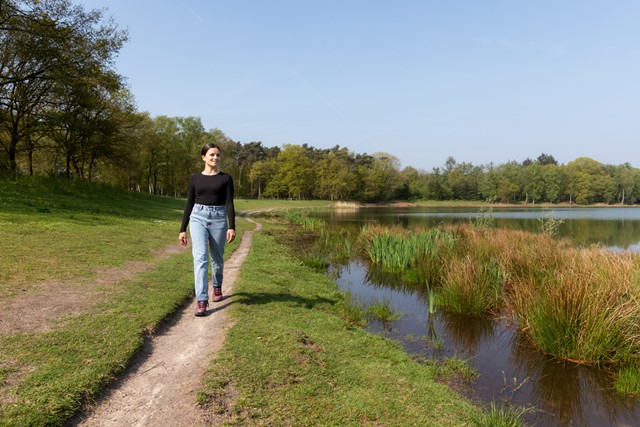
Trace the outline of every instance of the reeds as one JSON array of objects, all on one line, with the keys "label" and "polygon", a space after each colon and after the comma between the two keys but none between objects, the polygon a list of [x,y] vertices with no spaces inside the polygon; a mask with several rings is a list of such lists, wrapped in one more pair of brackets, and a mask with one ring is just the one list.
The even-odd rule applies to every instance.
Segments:
[{"label": "reeds", "polygon": [[538,349],[555,357],[591,364],[637,365],[640,361],[640,256],[627,253],[611,253],[598,248],[581,249],[572,247],[568,241],[554,240],[549,232],[538,234],[462,224],[430,230],[420,230],[410,233],[401,229],[376,226],[366,227],[361,234],[368,255],[372,262],[387,271],[400,273],[406,278],[412,278],[429,289],[437,289],[438,303],[457,313],[473,315],[512,313],[518,321],[518,327]]},{"label": "reeds", "polygon": [[493,259],[486,261],[468,255],[463,258],[455,258],[451,260],[445,274],[445,279],[439,295],[441,303],[456,313],[478,316],[486,313],[499,311],[502,305],[507,273],[497,260]]},{"label": "reeds", "polygon": [[300,224],[304,230],[309,231],[321,231],[326,227],[326,222],[320,219],[304,215],[300,211],[296,210],[288,210],[285,214],[285,218],[288,222]]},{"label": "reeds", "polygon": [[547,279],[541,282],[521,281],[514,283],[514,291],[510,300],[517,317],[521,329],[525,331],[535,345],[545,352],[558,357],[588,363],[635,363],[640,356],[640,307],[638,299],[640,295],[636,273],[637,256],[629,254],[617,254],[595,249],[567,249],[561,255],[561,261],[556,268],[548,272]]},{"label": "reeds", "polygon": [[442,278],[441,269],[444,259],[454,246],[455,239],[452,233],[443,229],[421,230],[412,234],[398,228],[389,228],[376,225],[364,227],[359,238],[364,242],[366,252],[372,263],[381,267],[383,271],[393,273],[405,273],[408,281],[428,284],[440,282]]}]

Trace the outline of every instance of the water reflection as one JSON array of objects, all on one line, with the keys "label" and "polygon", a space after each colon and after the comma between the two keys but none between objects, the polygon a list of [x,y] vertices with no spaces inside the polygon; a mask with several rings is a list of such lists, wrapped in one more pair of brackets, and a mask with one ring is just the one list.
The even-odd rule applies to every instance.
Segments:
[{"label": "water reflection", "polygon": [[[566,237],[572,239],[576,244],[585,246],[598,245],[626,250],[638,250],[640,246],[640,208],[616,208],[562,208],[556,209],[534,208],[494,208],[491,214],[494,218],[496,227],[538,232],[540,228],[539,218],[549,216],[564,221],[558,228],[558,237]],[[314,212],[314,216],[326,219],[329,223],[353,230],[357,230],[366,222],[375,221],[384,224],[397,224],[407,228],[424,227],[433,227],[443,224],[450,224],[471,221],[479,215],[479,208],[438,208],[410,207],[408,208],[368,208],[356,210],[331,210]]]},{"label": "water reflection", "polygon": [[437,321],[441,324],[449,346],[453,348],[455,353],[470,353],[474,358],[480,349],[482,343],[493,340],[496,336],[496,322],[490,320],[485,318],[473,318],[443,311],[437,313]]},{"label": "water reflection", "polygon": [[[550,359],[536,350],[517,332],[512,320],[507,318],[496,321],[453,314],[440,309],[433,315],[429,315],[427,290],[419,285],[408,285],[355,259],[336,271],[337,282],[343,290],[347,290],[366,304],[381,300],[390,301],[393,309],[403,313],[403,317],[390,328],[372,323],[371,330],[401,341],[407,352],[422,356],[439,358],[455,356],[466,360],[479,372],[479,378],[471,384],[472,392],[486,402],[494,401],[523,406],[534,406],[535,410],[525,417],[526,421],[537,426],[640,426],[640,402],[617,395],[612,387],[612,376],[605,371]],[[438,339],[442,344],[442,348],[436,348],[431,344]]]}]

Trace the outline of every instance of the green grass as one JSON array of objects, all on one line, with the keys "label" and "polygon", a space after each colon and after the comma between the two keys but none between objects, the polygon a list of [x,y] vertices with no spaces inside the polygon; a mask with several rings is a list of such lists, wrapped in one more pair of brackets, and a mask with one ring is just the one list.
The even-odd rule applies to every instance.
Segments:
[{"label": "green grass", "polygon": [[636,365],[628,366],[621,369],[618,374],[615,381],[615,387],[616,391],[622,394],[640,396],[640,367]]},{"label": "green grass", "polygon": [[0,425],[58,425],[73,416],[82,404],[98,394],[102,386],[110,382],[117,373],[123,370],[143,342],[144,331],[153,330],[161,320],[181,306],[193,293],[189,254],[186,252],[158,263],[154,271],[142,274],[131,280],[118,284],[120,290],[110,300],[99,304],[88,314],[66,319],[63,327],[41,334],[16,334],[0,339],[0,356],[3,361],[9,361],[19,366],[23,374],[18,384],[10,390],[3,392],[10,397],[12,404],[3,406],[0,410]]},{"label": "green grass", "polygon": [[452,356],[442,361],[439,365],[439,369],[438,374],[445,377],[458,376],[465,381],[469,382],[475,379],[478,375],[476,371],[470,367],[466,360],[461,359],[457,356]]},{"label": "green grass", "polygon": [[[0,229],[8,236],[6,250],[0,260],[0,302],[9,305],[14,298],[34,298],[35,310],[41,305],[37,295],[52,281],[61,282],[71,291],[91,284],[100,269],[125,266],[127,261],[145,261],[153,264],[150,269],[100,288],[100,299],[88,303],[85,315],[62,314],[41,332],[4,334],[0,336],[0,425],[61,425],[94,397],[125,368],[142,343],[145,336],[193,295],[193,277],[190,251],[185,250],[171,256],[158,256],[159,250],[168,245],[176,245],[184,201],[130,193],[101,186],[54,180],[22,179],[16,182],[6,181],[0,185]],[[255,227],[240,217],[237,222],[239,240],[228,246],[225,256],[229,257],[241,240],[243,231]]]},{"label": "green grass", "polygon": [[447,426],[466,425],[481,412],[446,387],[434,381],[437,369],[417,363],[395,343],[364,331],[342,317],[340,307],[344,297],[337,292],[337,287],[326,275],[317,273],[298,262],[289,249],[279,244],[268,233],[254,236],[253,247],[235,290],[238,299],[233,305],[232,316],[236,319],[235,326],[229,331],[225,347],[213,363],[207,378],[210,411],[224,417],[228,425],[400,425],[409,420],[419,420],[420,425]]},{"label": "green grass", "polygon": [[367,323],[367,311],[363,302],[358,300],[354,295],[349,292],[344,292],[336,305],[337,311],[339,316],[350,324],[358,326],[365,326]]},{"label": "green grass", "polygon": [[515,407],[505,407],[503,406],[499,407],[494,403],[492,403],[487,414],[484,418],[480,418],[474,421],[474,425],[478,427],[526,427],[527,425],[523,420],[524,415],[531,410],[527,408]]},{"label": "green grass", "polygon": [[400,313],[392,309],[391,304],[389,300],[382,300],[378,301],[375,301],[368,305],[366,310],[369,316],[381,322],[385,323],[389,323],[400,319],[401,315]]},{"label": "green grass", "polygon": [[291,200],[253,199],[235,199],[235,205],[236,211],[250,211],[270,209],[274,209],[282,211],[287,211],[293,209],[324,208],[331,206],[331,202],[327,201],[309,200]]},{"label": "green grass", "polygon": [[97,268],[120,267],[127,261],[148,261],[156,257],[156,252],[166,245],[175,244],[184,201],[130,193],[94,185],[54,180],[24,179],[16,182],[4,181],[0,187],[0,234],[6,237],[3,242],[3,255],[0,259],[0,299],[16,294],[17,290],[37,293],[39,289],[32,284],[50,281],[74,281],[78,282],[95,278]]}]

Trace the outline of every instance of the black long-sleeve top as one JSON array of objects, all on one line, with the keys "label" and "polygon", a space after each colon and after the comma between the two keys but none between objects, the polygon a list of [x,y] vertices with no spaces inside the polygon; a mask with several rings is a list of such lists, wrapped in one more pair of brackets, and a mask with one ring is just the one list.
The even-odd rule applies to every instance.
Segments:
[{"label": "black long-sleeve top", "polygon": [[228,222],[229,229],[235,229],[234,187],[231,175],[220,171],[217,175],[206,175],[201,173],[191,176],[188,187],[187,200],[183,216],[180,232],[186,231],[191,213],[193,208],[196,203],[206,205],[225,206]]}]

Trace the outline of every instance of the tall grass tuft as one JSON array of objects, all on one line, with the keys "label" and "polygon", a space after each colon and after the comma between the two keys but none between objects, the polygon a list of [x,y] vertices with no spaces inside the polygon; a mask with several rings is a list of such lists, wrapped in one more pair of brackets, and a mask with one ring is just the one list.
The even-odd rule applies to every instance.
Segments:
[{"label": "tall grass tuft", "polygon": [[453,259],[446,272],[444,283],[439,294],[440,302],[456,313],[478,316],[491,312],[498,312],[503,302],[503,295],[507,273],[497,260],[493,259],[485,261],[469,256],[459,259]]},{"label": "tall grass tuft", "polygon": [[367,314],[371,317],[381,322],[386,323],[390,323],[401,318],[400,313],[396,311],[391,308],[390,301],[386,300],[376,301],[370,304],[367,308]]},{"label": "tall grass tuft", "polygon": [[637,255],[616,254],[595,249],[572,249],[564,252],[557,268],[549,273],[548,280],[542,282],[520,281],[514,284],[514,291],[511,300],[521,328],[541,350],[555,356],[580,362],[597,364],[624,363],[631,361],[640,354],[640,308],[639,304],[640,288],[634,282]]},{"label": "tall grass tuft", "polygon": [[349,292],[343,292],[341,301],[338,304],[338,311],[340,316],[345,320],[353,325],[362,326],[366,325],[367,321],[367,313],[363,304],[359,301]]},{"label": "tall grass tuft", "polygon": [[430,315],[430,316],[436,313],[436,303],[437,295],[436,291],[433,286],[428,286],[427,289],[428,311]]},{"label": "tall grass tuft", "polygon": [[564,222],[564,220],[555,218],[555,212],[551,211],[543,215],[538,218],[540,231],[553,237],[557,235],[559,228]]},{"label": "tall grass tuft", "polygon": [[493,208],[489,206],[490,207],[484,207],[484,206],[480,208],[477,217],[473,218],[472,223],[475,227],[480,228],[491,228],[495,227],[495,219],[493,215]]},{"label": "tall grass tuft", "polygon": [[530,411],[530,409],[510,406],[505,408],[504,406],[499,407],[493,401],[488,412],[481,418],[476,419],[473,424],[477,427],[525,427],[528,425],[523,420],[524,415]]},{"label": "tall grass tuft", "polygon": [[616,391],[622,394],[640,396],[640,367],[636,365],[631,365],[623,368],[619,371],[615,381],[615,387]]}]

